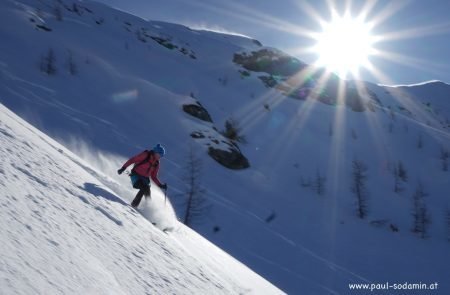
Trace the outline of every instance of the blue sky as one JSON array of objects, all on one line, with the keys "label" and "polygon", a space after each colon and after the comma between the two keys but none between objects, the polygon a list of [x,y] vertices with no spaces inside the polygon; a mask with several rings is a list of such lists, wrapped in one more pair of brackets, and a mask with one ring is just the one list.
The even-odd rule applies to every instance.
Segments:
[{"label": "blue sky", "polygon": [[389,58],[385,54],[378,56],[371,56],[369,59],[378,72],[382,73],[383,77],[367,70],[361,70],[361,79],[377,83],[398,84],[408,84],[437,79],[450,84],[450,0],[417,0],[405,1],[401,0],[391,1],[381,0],[375,1],[324,1],[286,0],[280,1],[258,0],[140,0],[125,1],[120,0],[97,0],[112,6],[147,19],[164,21],[183,24],[195,28],[207,28],[244,34],[260,41],[265,45],[281,49],[297,57],[307,63],[313,63],[317,58],[317,54],[301,50],[314,44],[314,40],[301,33],[305,31],[321,32],[321,28],[314,13],[326,21],[331,20],[330,2],[341,15],[348,8],[352,16],[358,15],[365,6],[372,6],[366,20],[380,20],[372,30],[372,34],[379,36],[395,36],[374,45],[379,51],[391,53]]}]

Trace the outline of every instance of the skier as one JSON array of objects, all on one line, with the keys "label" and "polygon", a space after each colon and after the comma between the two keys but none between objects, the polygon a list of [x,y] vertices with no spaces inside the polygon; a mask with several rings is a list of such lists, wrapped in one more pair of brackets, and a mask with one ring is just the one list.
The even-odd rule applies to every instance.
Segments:
[{"label": "skier", "polygon": [[137,208],[144,194],[147,198],[151,194],[150,189],[150,181],[149,177],[162,189],[167,190],[167,184],[162,182],[158,179],[158,175],[160,160],[165,154],[165,148],[159,143],[151,150],[146,150],[139,154],[132,157],[117,171],[120,176],[129,165],[134,164],[130,174],[131,181],[134,188],[139,190],[131,204],[132,207]]}]

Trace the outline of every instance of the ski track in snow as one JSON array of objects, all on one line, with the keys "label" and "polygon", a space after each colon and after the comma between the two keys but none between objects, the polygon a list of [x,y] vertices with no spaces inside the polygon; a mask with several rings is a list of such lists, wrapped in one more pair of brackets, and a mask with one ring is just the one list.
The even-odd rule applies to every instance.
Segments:
[{"label": "ski track in snow", "polygon": [[325,286],[321,284],[310,278],[296,272],[294,272],[288,268],[283,266],[276,263],[272,260],[266,258],[253,252],[247,251],[248,254],[257,258],[261,260],[274,267],[281,269],[285,272],[289,273],[301,280],[313,285],[319,289],[326,291],[326,294],[329,294],[337,295],[342,294]]},{"label": "ski track in snow", "polygon": [[[362,282],[370,283],[370,280],[347,269],[319,255],[313,251],[304,246],[297,242],[295,242],[283,235],[271,229],[265,224],[264,229],[274,236],[281,240],[285,243],[293,247],[298,249],[303,252],[307,255],[312,257],[316,259],[327,266],[335,270],[339,270],[348,275],[352,278],[355,279],[355,278]],[[228,208],[231,208],[241,215],[250,219],[253,219],[258,222],[265,223],[264,220],[247,210],[243,210],[239,208],[235,203],[234,206]],[[271,261],[271,260],[260,255],[252,254],[272,264],[290,272],[296,275],[301,276],[301,275],[295,272],[291,271],[286,267],[282,267]],[[213,193],[217,197],[219,197],[224,200],[226,199],[222,197],[217,193]],[[330,289],[326,289],[334,294],[335,292]],[[227,202],[231,203],[228,199]],[[221,204],[224,205],[224,203]]]},{"label": "ski track in snow", "polygon": [[[266,225],[264,220],[250,211],[241,208],[236,204],[217,193],[208,189],[208,196],[215,196],[211,200],[242,216],[255,222],[262,223],[264,224],[264,229],[271,235],[304,253],[305,255],[310,256],[334,271],[339,271],[348,277],[349,280],[356,280],[360,282],[372,283],[370,280],[344,267],[339,265],[334,262],[319,255],[310,249],[299,243],[293,241],[285,236],[274,230],[273,230]],[[291,270],[287,267],[282,266],[274,262],[273,260],[254,253],[246,251],[251,255],[287,272],[292,274],[297,277],[304,279],[320,289],[324,289],[330,294],[341,294],[336,291],[319,284],[312,279],[305,276],[297,272]],[[179,193],[183,192],[176,188],[171,188]]]},{"label": "ski track in snow", "polygon": [[[405,121],[408,121],[418,125],[419,126],[425,130],[438,134],[444,137],[445,139],[450,140],[450,132],[442,130],[432,126],[430,126],[425,123],[405,115],[405,114],[400,113],[396,113],[396,116],[402,117]],[[378,106],[376,105],[375,107],[386,112],[387,112],[391,110],[386,107]]]},{"label": "ski track in snow", "polygon": [[[9,78],[10,80],[20,82],[38,89],[47,92],[47,93],[52,95],[56,93],[55,92],[54,90],[42,85],[36,84],[36,83],[25,80],[2,68],[1,73],[3,76],[4,74],[4,78]],[[2,65],[5,69],[7,66],[7,64],[3,63]]]}]

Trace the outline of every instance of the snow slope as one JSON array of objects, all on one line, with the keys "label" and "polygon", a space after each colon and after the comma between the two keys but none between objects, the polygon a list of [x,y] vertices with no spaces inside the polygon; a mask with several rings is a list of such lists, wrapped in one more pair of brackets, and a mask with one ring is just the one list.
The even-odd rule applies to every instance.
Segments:
[{"label": "snow slope", "polygon": [[[89,168],[105,189],[112,189],[128,200],[134,194],[125,176],[117,177],[116,171],[128,157],[161,141],[169,151],[162,162],[160,178],[169,183],[169,197],[179,218],[184,217],[184,168],[190,148],[197,152],[203,164],[202,186],[211,209],[193,228],[288,294],[348,294],[348,284],[366,282],[439,282],[441,287],[434,293],[449,294],[449,227],[446,215],[450,207],[449,172],[442,169],[441,150],[450,148],[448,126],[450,89],[446,83],[436,82],[400,87],[390,87],[355,81],[354,88],[362,84],[375,95],[368,100],[374,105],[373,111],[356,112],[342,103],[327,104],[308,99],[297,99],[287,96],[278,89],[266,87],[259,77],[269,73],[247,70],[233,62],[233,54],[268,49],[249,38],[196,30],[174,24],[144,20],[95,2],[62,1],[62,21],[55,20],[55,1],[7,0],[0,3],[0,101],[17,114],[82,157],[97,169]],[[235,171],[223,167],[207,154],[208,144],[226,148],[219,132],[228,118],[235,118],[240,124],[248,143],[238,145],[251,164],[249,168]],[[350,190],[352,182],[352,162],[355,158],[367,164],[368,215],[364,220],[356,217],[355,197]],[[412,197],[419,183],[425,187],[427,207],[432,220],[425,240],[412,232]],[[184,113],[181,106],[199,101],[212,117],[213,122],[205,122]],[[399,162],[403,162],[409,180],[400,183],[402,191],[394,192],[394,171]],[[39,69],[51,48],[55,57],[56,75],[48,75]],[[158,201],[142,208],[145,216],[155,218],[162,205],[160,193]],[[324,192],[319,195],[314,187],[317,176],[325,178]],[[190,133],[199,131],[208,136],[194,140]],[[69,72],[70,55],[76,66],[76,75]],[[74,2],[82,11],[77,13],[73,8]],[[157,221],[167,222],[163,215]]]},{"label": "snow slope", "polygon": [[1,224],[0,287],[2,294],[282,294],[282,292],[191,230],[172,220],[176,229],[168,234],[154,227],[147,219],[127,205],[129,200],[124,200],[104,185],[95,177],[87,164],[69,151],[0,105],[0,152],[2,160],[0,164],[0,220]]}]

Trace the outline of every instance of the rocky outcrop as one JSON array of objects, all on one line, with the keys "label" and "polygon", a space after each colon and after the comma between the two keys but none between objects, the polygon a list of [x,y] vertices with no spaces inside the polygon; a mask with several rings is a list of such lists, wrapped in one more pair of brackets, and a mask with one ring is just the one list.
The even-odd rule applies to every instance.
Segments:
[{"label": "rocky outcrop", "polygon": [[[232,140],[225,137],[214,125],[203,123],[204,127],[190,133],[190,136],[197,141],[207,146],[209,155],[220,164],[225,167],[231,169],[236,170],[248,168],[250,165],[248,159],[243,155],[238,146],[237,143]],[[189,103],[187,103],[182,106],[183,111],[196,118],[205,122],[214,123],[208,111],[196,100],[194,99]],[[194,98],[192,94],[190,98]]]},{"label": "rocky outcrop", "polygon": [[293,75],[306,66],[297,59],[281,52],[277,50],[262,49],[257,51],[253,51],[249,54],[244,52],[242,53],[235,53],[232,61],[242,66],[246,69],[250,71],[260,72],[264,72],[272,75],[289,76]]},{"label": "rocky outcrop", "polygon": [[[341,102],[356,112],[362,112],[366,110],[375,111],[374,105],[379,103],[377,96],[363,85],[359,86],[359,91],[347,81],[342,81],[337,75],[326,73],[325,69],[306,65],[297,59],[277,50],[265,48],[258,51],[235,53],[232,61],[240,65],[247,71],[260,72],[267,73],[257,76],[267,88],[273,88],[278,90],[288,97],[301,100],[313,99],[325,104],[332,105],[336,105]],[[343,98],[338,100],[339,95],[345,94]],[[323,82],[325,76],[329,77]]]},{"label": "rocky outcrop", "polygon": [[195,104],[187,104],[183,105],[183,111],[201,120],[208,122],[213,122],[207,110],[197,101]]},{"label": "rocky outcrop", "polygon": [[237,144],[226,138],[215,129],[211,128],[212,129],[206,129],[195,131],[190,134],[191,137],[208,147],[208,154],[216,161],[223,166],[230,169],[237,170],[244,169],[250,167],[249,161],[242,153],[239,148]]},{"label": "rocky outcrop", "polygon": [[230,169],[236,170],[243,169],[250,167],[248,160],[239,150],[233,147],[229,150],[224,150],[216,148],[210,146],[208,150],[208,154],[215,160],[222,165]]}]

